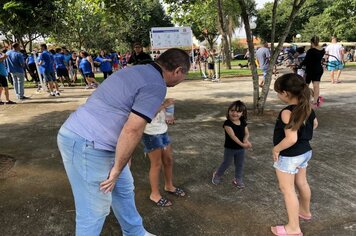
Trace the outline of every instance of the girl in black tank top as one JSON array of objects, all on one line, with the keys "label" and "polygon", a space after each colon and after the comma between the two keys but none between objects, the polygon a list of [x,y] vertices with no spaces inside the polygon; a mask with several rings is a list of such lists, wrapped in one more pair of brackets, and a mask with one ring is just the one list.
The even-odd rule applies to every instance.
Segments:
[{"label": "girl in black tank top", "polygon": [[[306,169],[312,153],[309,141],[312,137],[313,131],[317,126],[317,120],[314,112],[311,107],[310,98],[311,100],[311,94],[310,90],[302,77],[296,74],[292,73],[283,75],[276,80],[274,85],[274,89],[277,93],[280,100],[288,104],[280,113],[277,119],[273,137],[274,147],[272,151],[276,173],[279,183],[280,188],[284,194],[284,198],[288,215],[288,223],[285,225],[279,225],[271,227],[271,231],[276,235],[303,235],[300,228],[299,222],[299,218],[310,220],[312,216],[310,210],[310,202],[311,194],[309,185],[306,176]],[[300,199],[299,201],[294,187],[298,189]]]}]

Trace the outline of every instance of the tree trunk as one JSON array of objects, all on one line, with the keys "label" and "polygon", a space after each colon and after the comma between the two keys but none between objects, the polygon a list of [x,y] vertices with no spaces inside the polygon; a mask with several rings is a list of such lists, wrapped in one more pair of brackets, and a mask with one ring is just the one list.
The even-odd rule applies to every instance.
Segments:
[{"label": "tree trunk", "polygon": [[241,15],[243,22],[245,26],[245,30],[247,39],[249,53],[250,57],[249,58],[251,66],[252,77],[253,83],[253,107],[255,112],[258,111],[259,90],[259,81],[256,63],[255,62],[255,57],[253,41],[252,35],[249,22],[249,16],[247,11],[247,7],[245,3],[245,0],[238,0],[239,5],[240,3],[241,11]]},{"label": "tree trunk", "polygon": [[[275,63],[280,51],[281,51],[283,44],[290,30],[292,24],[297,14],[302,6],[305,2],[307,0],[294,0],[293,3],[292,9],[287,25],[280,38],[277,47],[272,53],[273,53],[270,61],[265,80],[265,83],[262,90],[260,99],[258,99],[258,104],[257,106],[258,110],[258,114],[263,114],[264,108],[267,98],[272,78],[273,66],[274,68]],[[273,17],[275,18],[277,14],[273,14]],[[272,32],[273,37],[275,34],[275,32]],[[276,20],[276,19],[272,19],[272,22]],[[276,2],[279,0],[273,0]]]},{"label": "tree trunk", "polygon": [[[241,8],[241,16],[244,22],[247,40],[249,49],[251,64],[251,68],[253,77],[254,97],[254,109],[257,109],[257,114],[263,114],[264,108],[268,94],[272,78],[272,73],[276,60],[288,34],[290,30],[292,24],[297,14],[302,6],[306,0],[293,0],[293,4],[292,8],[287,25],[280,38],[278,44],[277,49],[273,50],[272,55],[267,72],[264,85],[260,97],[259,94],[258,77],[254,54],[253,45],[249,23],[249,13],[247,12],[247,8],[245,0],[237,0]],[[275,33],[276,11],[278,0],[274,0],[274,5],[272,15],[272,44],[274,41]],[[272,49],[274,49],[274,45],[271,45]]]},{"label": "tree trunk", "polygon": [[231,69],[231,55],[229,46],[228,41],[227,34],[226,25],[224,21],[224,17],[222,7],[221,0],[219,0],[217,1],[218,9],[218,18],[222,39],[226,63],[226,69]]},{"label": "tree trunk", "polygon": [[29,45],[29,52],[32,52],[33,42],[32,44],[33,39],[31,38],[31,34],[29,34],[29,43],[28,41]]}]

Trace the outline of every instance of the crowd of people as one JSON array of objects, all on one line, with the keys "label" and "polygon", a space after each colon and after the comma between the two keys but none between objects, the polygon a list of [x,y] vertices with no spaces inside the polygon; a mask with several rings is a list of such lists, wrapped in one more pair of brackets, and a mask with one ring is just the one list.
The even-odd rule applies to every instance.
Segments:
[{"label": "crowd of people", "polygon": [[[129,65],[145,64],[153,61],[150,55],[144,52],[141,44],[136,42],[133,46],[133,52],[127,52],[121,56],[120,52],[100,50],[99,55],[90,54],[86,51],[82,50],[78,52],[69,50],[65,47],[49,49],[46,44],[40,44],[40,50],[36,49],[31,53],[27,54],[21,47],[19,43],[15,43],[10,46],[4,47],[0,55],[0,105],[7,104],[16,104],[16,101],[10,101],[8,85],[9,81],[13,85],[17,101],[29,99],[25,94],[25,80],[30,81],[29,76],[31,77],[31,81],[36,84],[38,91],[42,89],[42,86],[46,86],[50,96],[60,96],[60,89],[64,88],[66,83],[69,87],[74,85],[78,81],[78,72],[85,83],[86,89],[97,88],[99,84],[95,78],[95,74],[99,69],[103,74],[104,80],[114,72]],[[1,96],[3,90],[6,98],[2,103]],[[43,83],[40,82],[42,77]]]},{"label": "crowd of people", "polygon": [[[354,49],[351,48],[346,51],[342,44],[337,42],[337,38],[333,36],[330,43],[328,44],[319,45],[319,37],[313,36],[310,41],[310,47],[306,52],[305,46],[294,48],[292,47],[284,48],[277,60],[277,64],[281,64],[284,63],[293,70],[293,72],[303,77],[308,85],[312,83],[313,89],[313,107],[317,108],[321,106],[324,100],[322,96],[320,96],[320,81],[325,68],[330,72],[330,79],[331,83],[336,84],[341,83],[340,75],[342,70],[344,67],[347,60],[352,61],[353,59]],[[271,53],[267,43],[265,43],[256,50],[256,65],[262,70],[263,74],[262,78],[259,83],[261,88],[263,87],[269,64],[271,59]]]}]

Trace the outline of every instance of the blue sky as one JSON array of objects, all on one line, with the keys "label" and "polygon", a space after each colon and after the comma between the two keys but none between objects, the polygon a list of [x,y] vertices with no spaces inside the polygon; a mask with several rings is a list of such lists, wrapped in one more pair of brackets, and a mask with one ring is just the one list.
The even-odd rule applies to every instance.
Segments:
[{"label": "blue sky", "polygon": [[264,3],[268,2],[272,2],[272,0],[255,0],[257,4],[257,7],[258,9],[263,7]]}]

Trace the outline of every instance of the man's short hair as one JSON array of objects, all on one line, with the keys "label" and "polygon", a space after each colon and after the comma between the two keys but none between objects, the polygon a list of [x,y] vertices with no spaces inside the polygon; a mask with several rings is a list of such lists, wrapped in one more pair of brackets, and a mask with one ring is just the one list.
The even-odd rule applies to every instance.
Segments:
[{"label": "man's short hair", "polygon": [[41,44],[40,47],[46,49],[47,49],[47,45],[45,44]]},{"label": "man's short hair", "polygon": [[15,49],[19,47],[21,45],[18,43],[13,43],[12,46],[13,49]]},{"label": "man's short hair", "polygon": [[183,73],[187,73],[189,71],[190,67],[190,60],[189,56],[184,50],[176,48],[171,48],[161,54],[155,61],[165,69],[169,71],[174,71],[177,67],[182,67]]},{"label": "man's short hair", "polygon": [[56,53],[59,53],[63,50],[60,48],[56,48],[55,52],[56,50]]}]

